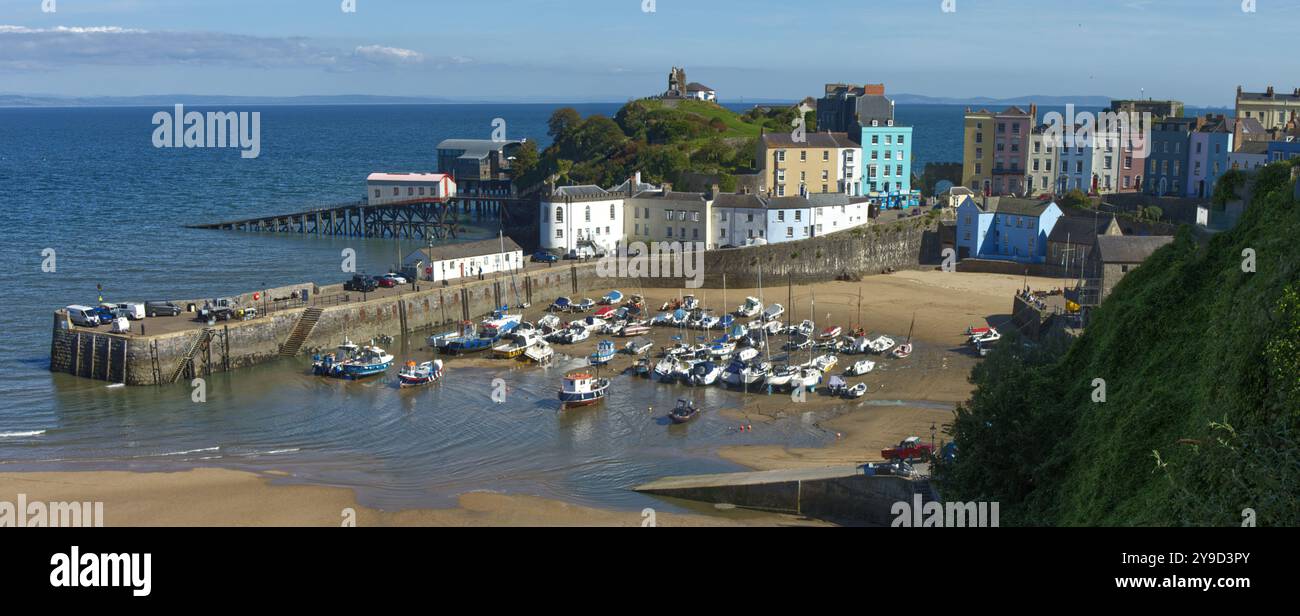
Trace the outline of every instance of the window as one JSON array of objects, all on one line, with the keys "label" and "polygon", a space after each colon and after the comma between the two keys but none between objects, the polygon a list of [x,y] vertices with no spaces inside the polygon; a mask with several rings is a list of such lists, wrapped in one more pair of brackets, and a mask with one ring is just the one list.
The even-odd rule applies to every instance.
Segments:
[{"label": "window", "polygon": [[400,196],[400,189],[397,187],[393,187],[392,192],[392,196]]},{"label": "window", "polygon": [[564,208],[556,206],[555,211],[555,222],[560,223],[564,222]]},{"label": "window", "polygon": [[793,238],[794,235],[794,231],[793,227],[787,227],[786,237],[789,238]]},{"label": "window", "polygon": [[801,220],[801,210],[795,210],[794,213],[794,221],[798,222],[799,221]]},{"label": "window", "polygon": [[805,150],[801,150],[800,153],[800,161],[804,163],[807,159],[807,151]]},{"label": "window", "polygon": [[785,162],[786,154],[785,150],[777,150],[777,162]]},{"label": "window", "polygon": [[896,144],[903,145],[905,142],[905,135],[901,134],[897,136]]},{"label": "window", "polygon": [[823,154],[823,162],[825,162],[829,161],[829,150],[825,150],[821,153]]},{"label": "window", "polygon": [[667,226],[667,237],[671,238],[672,236],[673,238],[673,229],[670,225],[668,228]]},{"label": "window", "polygon": [[591,206],[589,205],[585,206],[584,219],[585,222],[591,222]]},{"label": "window", "polygon": [[784,222],[785,220],[785,211],[782,210],[777,212],[777,221],[780,222]]},{"label": "window", "polygon": [[378,199],[381,195],[381,193],[380,189],[375,189],[374,192],[374,197]]},{"label": "window", "polygon": [[609,218],[611,221],[616,219],[615,204],[611,203],[609,207]]},{"label": "window", "polygon": [[408,187],[408,196],[414,196],[414,187]]},{"label": "window", "polygon": [[877,135],[873,134],[871,138],[871,144],[874,145],[878,145],[879,143],[879,135]]},{"label": "window", "polygon": [[558,229],[557,228],[555,237],[558,239],[562,239],[563,237],[563,229]]},{"label": "window", "polygon": [[699,222],[700,220],[700,212],[696,211],[697,212],[691,212],[691,218],[692,222]]}]

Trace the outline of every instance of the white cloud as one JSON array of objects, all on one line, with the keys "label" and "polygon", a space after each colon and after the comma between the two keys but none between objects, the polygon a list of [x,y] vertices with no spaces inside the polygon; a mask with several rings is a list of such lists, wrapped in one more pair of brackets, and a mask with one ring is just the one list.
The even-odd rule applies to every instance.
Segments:
[{"label": "white cloud", "polygon": [[264,37],[215,32],[152,31],[111,26],[34,28],[0,24],[0,70],[32,70],[51,71],[72,66],[159,66],[167,65],[228,66],[260,68],[317,68],[330,71],[357,71],[390,68],[438,70],[445,67],[470,63],[472,59],[461,57],[431,57],[418,51],[375,44],[358,46],[351,50],[342,50],[323,45],[305,37]]}]

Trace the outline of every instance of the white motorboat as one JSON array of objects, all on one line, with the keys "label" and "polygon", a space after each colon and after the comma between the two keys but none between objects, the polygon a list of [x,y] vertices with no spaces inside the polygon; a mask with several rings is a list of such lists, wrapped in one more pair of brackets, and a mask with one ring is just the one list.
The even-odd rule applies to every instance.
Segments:
[{"label": "white motorboat", "polygon": [[747,297],[744,303],[737,308],[736,315],[747,318],[755,317],[763,311],[763,304],[758,298],[752,297]]},{"label": "white motorboat", "polygon": [[845,374],[849,376],[861,376],[869,373],[875,368],[875,362],[868,360],[858,360],[846,370]]},{"label": "white motorboat", "polygon": [[896,343],[892,338],[882,335],[872,340],[869,344],[869,349],[875,353],[882,354],[893,348]]},{"label": "white motorboat", "polygon": [[711,361],[705,361],[696,364],[692,368],[689,375],[689,383],[696,386],[707,386],[715,384],[722,374],[723,370],[719,365]]},{"label": "white motorboat", "polygon": [[854,399],[863,397],[867,392],[868,388],[865,383],[859,383],[845,390],[843,395],[848,398],[852,398]]},{"label": "white motorboat", "polygon": [[767,379],[766,383],[776,388],[783,388],[789,386],[792,379],[800,374],[800,368],[796,366],[779,366],[773,370],[771,375]]}]

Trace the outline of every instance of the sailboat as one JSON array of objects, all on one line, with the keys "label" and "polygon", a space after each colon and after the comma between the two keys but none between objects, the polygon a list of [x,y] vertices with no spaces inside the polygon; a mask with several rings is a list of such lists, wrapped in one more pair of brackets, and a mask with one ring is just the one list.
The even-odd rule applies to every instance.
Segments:
[{"label": "sailboat", "polygon": [[904,359],[910,356],[913,352],[913,344],[910,342],[914,328],[915,322],[915,313],[914,313],[907,340],[905,343],[893,349],[892,356],[898,359]]}]

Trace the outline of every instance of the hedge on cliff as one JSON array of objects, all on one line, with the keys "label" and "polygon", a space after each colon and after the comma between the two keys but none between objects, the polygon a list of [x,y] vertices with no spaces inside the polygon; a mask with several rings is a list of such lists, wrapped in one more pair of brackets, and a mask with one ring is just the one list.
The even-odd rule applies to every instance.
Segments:
[{"label": "hedge on cliff", "polygon": [[[1029,525],[1240,525],[1251,510],[1258,525],[1300,525],[1300,257],[1300,215],[1287,162],[1261,168],[1255,177],[1255,197],[1237,227],[1201,244],[1188,228],[1119,283],[1103,305],[1094,311],[1087,332],[1066,350],[1005,343],[971,374],[976,393],[957,410],[952,432],[959,449],[956,461],[936,467],[944,499],[1000,501],[1003,523]],[[1097,379],[1105,381],[1105,402],[1094,401]]]}]

